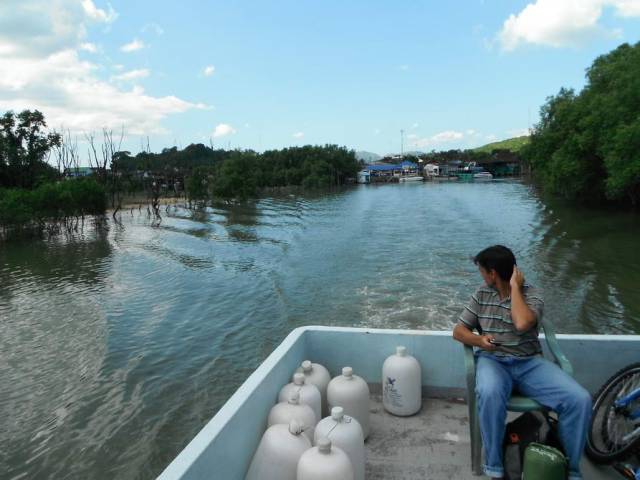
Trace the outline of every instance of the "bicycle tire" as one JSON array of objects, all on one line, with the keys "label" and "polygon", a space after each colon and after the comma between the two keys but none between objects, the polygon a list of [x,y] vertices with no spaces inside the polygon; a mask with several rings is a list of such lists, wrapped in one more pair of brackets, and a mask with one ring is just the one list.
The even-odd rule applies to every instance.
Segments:
[{"label": "bicycle tire", "polygon": [[623,368],[610,377],[600,388],[593,398],[592,416],[587,437],[585,452],[590,459],[599,464],[608,464],[618,461],[623,461],[640,449],[640,437],[634,438],[630,443],[617,443],[611,439],[617,436],[612,424],[620,422],[623,417],[617,415],[613,408],[613,402],[624,387],[626,381],[631,380],[635,384],[633,388],[640,388],[640,363],[634,363]]}]

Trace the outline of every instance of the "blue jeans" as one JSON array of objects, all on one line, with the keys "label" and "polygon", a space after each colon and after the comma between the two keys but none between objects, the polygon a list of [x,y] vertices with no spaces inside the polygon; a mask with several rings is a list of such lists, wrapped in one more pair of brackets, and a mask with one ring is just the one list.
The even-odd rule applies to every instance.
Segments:
[{"label": "blue jeans", "polygon": [[533,399],[558,413],[559,421],[559,436],[568,457],[570,470],[569,480],[581,479],[579,464],[585,444],[591,416],[591,395],[570,376],[553,363],[539,356],[523,358],[508,356],[501,357],[482,351],[476,353],[476,390],[479,421],[485,452],[484,473],[491,477],[502,478],[504,474],[503,463],[503,438],[505,433],[506,405],[514,388],[522,395]]}]

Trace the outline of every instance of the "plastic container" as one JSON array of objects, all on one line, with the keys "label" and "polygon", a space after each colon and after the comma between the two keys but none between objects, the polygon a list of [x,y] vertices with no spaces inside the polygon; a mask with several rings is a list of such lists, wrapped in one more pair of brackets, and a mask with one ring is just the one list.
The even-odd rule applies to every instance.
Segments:
[{"label": "plastic container", "polygon": [[405,346],[397,346],[395,354],[390,356],[385,360],[382,370],[383,404],[384,408],[390,413],[399,416],[408,416],[417,413],[420,409],[422,404],[421,369],[419,362],[412,356],[407,354]]},{"label": "plastic container", "polygon": [[250,464],[245,480],[296,480],[297,464],[304,453],[312,447],[309,440],[303,433],[302,425],[294,419],[288,425],[278,423],[268,428],[264,434]]},{"label": "plastic container", "polygon": [[329,407],[328,409],[326,394],[328,385],[331,379],[329,372],[323,365],[312,362],[306,359],[296,371],[296,373],[303,373],[305,376],[306,382],[315,385],[320,392],[321,396],[322,411],[321,413],[323,417],[329,415]]},{"label": "plastic container", "polygon": [[353,468],[349,459],[345,452],[338,447],[332,445],[331,441],[324,436],[318,440],[318,445],[305,452],[300,459],[297,468],[297,480],[354,480]]},{"label": "plastic container", "polygon": [[525,450],[523,462],[522,480],[534,480],[538,479],[551,480],[563,480],[567,478],[568,468],[568,463],[566,458],[560,451],[553,447],[533,442],[529,444]]},{"label": "plastic container", "polygon": [[304,427],[304,433],[313,444],[314,436],[314,432],[317,421],[313,410],[309,405],[300,403],[299,392],[293,390],[287,402],[281,402],[275,405],[271,410],[268,416],[268,427],[277,424],[289,424],[291,420],[296,420]]},{"label": "plastic container", "polygon": [[314,445],[317,445],[320,438],[325,437],[329,439],[333,445],[339,447],[346,453],[350,460],[353,467],[354,475],[354,480],[364,480],[365,476],[365,457],[364,438],[361,426],[355,418],[345,415],[342,407],[333,407],[331,416],[327,417],[320,421],[316,427],[314,437]]},{"label": "plastic container", "polygon": [[294,391],[299,393],[300,404],[301,403],[309,405],[313,410],[317,420],[321,419],[321,396],[318,388],[314,385],[307,383],[305,375],[301,373],[296,373],[293,377],[293,382],[286,385],[280,391],[278,398],[278,402],[286,402]]},{"label": "plastic container", "polygon": [[336,406],[341,406],[344,410],[344,414],[355,418],[362,428],[364,439],[368,437],[370,429],[369,410],[369,390],[368,386],[364,380],[358,376],[354,375],[351,367],[344,367],[342,370],[342,375],[334,378],[329,384],[327,391],[327,398],[330,409]]}]

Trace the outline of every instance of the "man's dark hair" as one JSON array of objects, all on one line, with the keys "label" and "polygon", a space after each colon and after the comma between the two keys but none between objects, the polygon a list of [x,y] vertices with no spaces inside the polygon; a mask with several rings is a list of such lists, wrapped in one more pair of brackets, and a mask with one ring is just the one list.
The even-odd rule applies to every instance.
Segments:
[{"label": "man's dark hair", "polygon": [[495,270],[503,281],[509,281],[513,273],[513,269],[516,264],[516,260],[512,251],[507,247],[500,245],[494,245],[483,250],[474,257],[474,263],[482,267],[488,271]]}]

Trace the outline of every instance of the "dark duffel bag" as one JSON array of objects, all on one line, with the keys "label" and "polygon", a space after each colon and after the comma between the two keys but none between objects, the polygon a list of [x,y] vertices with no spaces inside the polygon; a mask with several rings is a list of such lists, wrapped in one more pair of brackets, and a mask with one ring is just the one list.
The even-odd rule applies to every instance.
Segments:
[{"label": "dark duffel bag", "polygon": [[552,446],[562,453],[563,449],[558,437],[556,421],[541,412],[536,411],[532,412],[526,412],[507,424],[504,441],[503,460],[506,480],[522,480],[525,451],[530,444],[535,443]]}]

